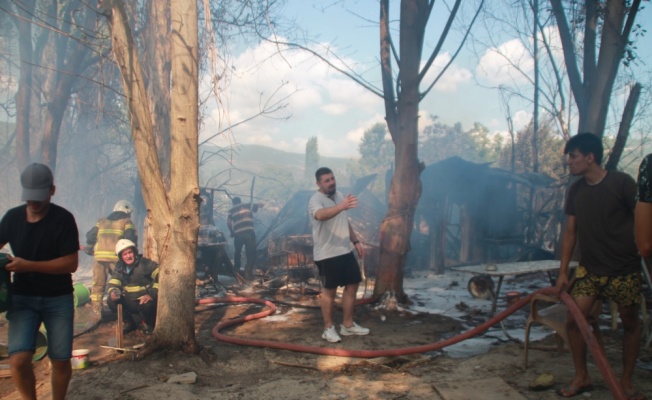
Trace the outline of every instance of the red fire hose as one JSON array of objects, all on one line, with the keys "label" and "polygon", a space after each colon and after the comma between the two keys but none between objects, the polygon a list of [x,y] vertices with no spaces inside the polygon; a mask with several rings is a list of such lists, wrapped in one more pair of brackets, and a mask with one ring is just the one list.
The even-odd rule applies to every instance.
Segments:
[{"label": "red fire hose", "polygon": [[[267,306],[267,309],[257,313],[225,321],[219,322],[212,330],[212,334],[217,340],[227,343],[247,346],[262,347],[316,354],[347,357],[369,358],[397,356],[435,351],[481,334],[530,302],[531,296],[538,293],[552,295],[556,295],[555,289],[551,287],[542,289],[519,300],[502,312],[477,327],[451,338],[437,342],[424,345],[405,348],[381,350],[352,350],[337,348],[316,347],[297,344],[255,339],[246,339],[230,336],[220,333],[221,329],[256,319],[262,318],[275,313],[276,307],[272,302],[260,299],[243,297],[209,298],[197,300],[197,304],[234,303],[254,303]],[[564,302],[575,319],[600,370],[615,399],[620,400],[625,400],[626,396],[607,359],[602,348],[594,335],[590,326],[573,300],[567,293],[562,293],[560,299]],[[369,302],[370,298],[362,301]]]}]

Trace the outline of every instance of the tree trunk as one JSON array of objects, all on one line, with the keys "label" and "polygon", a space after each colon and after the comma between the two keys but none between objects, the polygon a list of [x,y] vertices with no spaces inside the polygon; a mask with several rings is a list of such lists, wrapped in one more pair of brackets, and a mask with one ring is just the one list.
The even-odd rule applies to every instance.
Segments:
[{"label": "tree trunk", "polygon": [[161,171],[166,188],[169,188],[170,168],[170,112],[171,108],[170,99],[170,76],[171,72],[169,32],[170,22],[170,0],[150,0],[148,10],[148,28],[145,33],[146,43],[146,57],[148,69],[148,92],[156,145],[157,146]]},{"label": "tree trunk", "polygon": [[632,88],[628,97],[628,99],[624,109],[618,133],[611,153],[608,161],[604,167],[608,170],[616,170],[626,144],[631,124],[635,114],[635,110],[641,93],[642,85],[637,82]]},{"label": "tree trunk", "polygon": [[[46,115],[43,128],[42,157],[43,162],[48,165],[54,170],[56,168],[57,152],[59,136],[65,112],[68,106],[68,101],[71,97],[73,85],[75,80],[74,74],[80,71],[75,70],[63,76],[59,77],[56,88],[50,93],[50,97],[46,109]],[[84,57],[81,51],[73,56],[71,65],[80,65]]]},{"label": "tree trunk", "polygon": [[[62,123],[70,100],[73,87],[78,75],[86,68],[85,58],[89,53],[87,42],[76,40],[83,32],[92,31],[97,15],[94,11],[76,1],[58,2],[38,2],[29,0],[16,7],[17,21],[21,64],[19,87],[16,97],[17,114],[16,119],[16,134],[17,160],[21,170],[34,159],[41,161],[56,171],[58,141]],[[33,19],[35,15],[40,16],[37,21]],[[77,25],[73,28],[73,19]],[[33,31],[32,24],[37,27]],[[32,66],[39,65],[39,69]]]},{"label": "tree trunk", "polygon": [[171,31],[172,81],[170,126],[174,145],[171,149],[171,186],[169,195],[172,212],[172,239],[169,244],[167,256],[161,260],[161,276],[165,278],[166,284],[161,286],[158,307],[156,341],[167,348],[179,345],[179,339],[184,338],[182,343],[186,351],[193,352],[198,351],[194,333],[195,259],[199,226],[198,141],[198,18],[196,0],[177,0],[172,2],[171,12],[172,18]]},{"label": "tree trunk", "polygon": [[174,2],[172,40],[174,48],[174,97],[173,118],[174,144],[171,148],[171,189],[168,197],[163,183],[154,136],[154,131],[140,61],[138,57],[122,0],[105,0],[102,4],[111,32],[114,53],[119,66],[131,121],[132,134],[144,198],[156,243],[160,268],[159,282],[160,286],[156,329],[152,340],[153,348],[161,346],[192,352],[198,351],[194,333],[194,261],[198,228],[197,113],[197,24],[196,5],[188,0]]},{"label": "tree trunk", "polygon": [[588,107],[584,122],[584,132],[592,132],[601,137],[604,135],[604,130],[614,83],[620,63],[624,54],[627,38],[622,36],[622,31],[626,15],[625,2],[621,0],[608,0],[606,7],[599,54],[594,78],[590,85],[591,94],[588,98]]},{"label": "tree trunk", "polygon": [[30,151],[30,127],[31,99],[33,91],[32,76],[33,49],[32,42],[31,16],[34,15],[35,0],[28,0],[23,2],[23,6],[18,8],[18,14],[23,18],[17,18],[16,20],[19,36],[19,49],[21,64],[18,90],[15,97],[17,114],[16,117],[16,151],[19,170],[24,169],[30,162],[31,158]]},{"label": "tree trunk", "polygon": [[590,132],[603,137],[609,104],[614,84],[634,22],[640,6],[640,0],[634,0],[628,10],[623,0],[607,0],[604,10],[604,20],[598,58],[595,61],[595,38],[598,28],[595,23],[598,4],[596,0],[586,1],[586,17],[584,37],[583,71],[584,77],[580,72],[573,39],[561,0],[550,0],[559,31],[563,49],[566,68],[579,115],[578,132]]},{"label": "tree trunk", "polygon": [[387,215],[381,224],[380,233],[380,260],[374,295],[379,296],[386,293],[393,294],[399,302],[406,303],[407,299],[403,289],[404,268],[413,228],[415,210],[422,191],[420,176],[423,167],[418,160],[418,110],[420,98],[419,89],[419,70],[425,25],[428,19],[428,2],[424,0],[405,0],[401,2],[400,35],[400,50],[401,70],[400,91],[396,101],[392,87],[388,21],[388,1],[384,0],[381,3],[381,52],[384,95],[387,123],[395,148],[395,170],[390,185]]},{"label": "tree trunk", "polygon": [[[170,187],[170,108],[170,46],[169,42],[170,32],[170,0],[147,0],[147,18],[145,23],[149,28],[144,30],[145,53],[145,66],[147,70],[147,85],[150,115],[163,183],[167,191]],[[159,262],[160,260],[153,226],[149,216],[144,224],[143,237],[143,254]],[[140,193],[136,195],[143,197]]]},{"label": "tree trunk", "polygon": [[120,70],[130,118],[132,134],[143,195],[148,213],[152,214],[151,221],[153,225],[155,239],[158,245],[159,259],[169,240],[171,221],[170,209],[160,172],[147,98],[140,62],[135,46],[122,0],[104,0],[102,4],[111,30],[111,38],[115,57]]}]

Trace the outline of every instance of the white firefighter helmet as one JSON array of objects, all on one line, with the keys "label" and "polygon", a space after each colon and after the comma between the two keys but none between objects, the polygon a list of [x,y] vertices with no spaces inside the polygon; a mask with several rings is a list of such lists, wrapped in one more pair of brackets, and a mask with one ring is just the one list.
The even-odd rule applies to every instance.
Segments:
[{"label": "white firefighter helmet", "polygon": [[118,211],[123,212],[129,214],[133,211],[134,207],[133,206],[129,201],[125,200],[119,200],[115,205],[113,209],[114,212]]},{"label": "white firefighter helmet", "polygon": [[116,255],[120,256],[121,252],[128,248],[133,247],[135,252],[136,250],[136,246],[131,240],[125,239],[120,239],[116,244],[115,251]]}]

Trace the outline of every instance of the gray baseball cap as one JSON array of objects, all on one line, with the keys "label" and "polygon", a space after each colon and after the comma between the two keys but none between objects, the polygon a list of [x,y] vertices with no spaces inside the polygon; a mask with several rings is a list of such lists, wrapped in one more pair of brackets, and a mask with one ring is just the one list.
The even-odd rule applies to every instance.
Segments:
[{"label": "gray baseball cap", "polygon": [[21,175],[22,195],[20,200],[27,201],[42,201],[47,199],[50,195],[50,190],[53,184],[53,175],[49,167],[43,164],[37,163],[33,163],[25,168]]}]

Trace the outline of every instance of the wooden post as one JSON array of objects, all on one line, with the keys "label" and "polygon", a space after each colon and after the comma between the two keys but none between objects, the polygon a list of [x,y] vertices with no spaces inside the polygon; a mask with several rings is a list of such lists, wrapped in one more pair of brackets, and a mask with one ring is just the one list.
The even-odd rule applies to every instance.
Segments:
[{"label": "wooden post", "polygon": [[118,319],[116,326],[116,347],[121,348],[123,348],[123,315],[122,304],[117,304],[117,321]]}]

